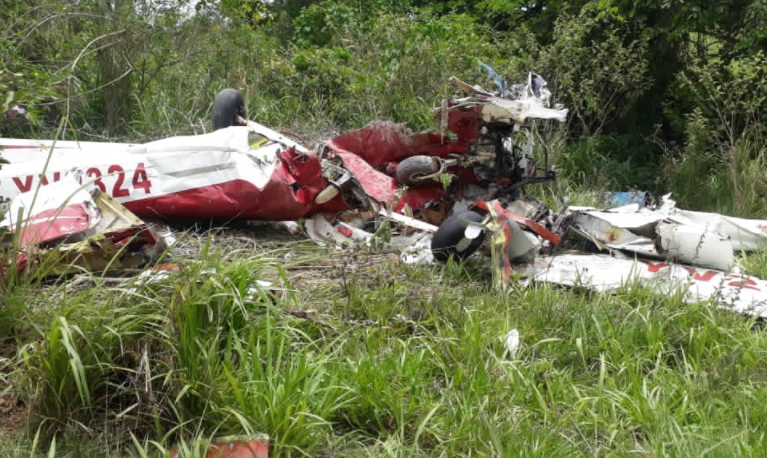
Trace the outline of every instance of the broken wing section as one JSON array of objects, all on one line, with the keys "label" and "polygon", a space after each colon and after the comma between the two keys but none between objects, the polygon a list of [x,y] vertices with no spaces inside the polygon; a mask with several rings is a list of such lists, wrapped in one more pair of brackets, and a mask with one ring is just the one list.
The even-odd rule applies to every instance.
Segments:
[{"label": "broken wing section", "polygon": [[767,318],[767,281],[758,278],[715,270],[697,268],[689,266],[644,260],[617,259],[607,255],[581,254],[559,254],[555,256],[543,256],[527,267],[526,276],[534,281],[569,286],[581,287],[599,292],[609,292],[624,287],[631,288],[638,285],[663,295],[680,294],[686,302],[713,301],[724,308],[740,313]]}]

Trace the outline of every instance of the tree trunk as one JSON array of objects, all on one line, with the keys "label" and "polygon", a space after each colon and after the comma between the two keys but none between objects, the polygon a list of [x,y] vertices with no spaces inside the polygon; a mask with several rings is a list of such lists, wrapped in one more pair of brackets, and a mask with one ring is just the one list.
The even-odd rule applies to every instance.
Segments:
[{"label": "tree trunk", "polygon": [[[118,132],[121,128],[124,121],[130,117],[131,109],[132,71],[130,61],[130,34],[125,33],[106,38],[106,42],[100,44],[99,46],[109,45],[99,50],[96,57],[99,70],[99,84],[104,86],[101,90],[103,102],[103,112],[106,129],[111,133]],[[120,30],[120,13],[131,14],[132,0],[105,1],[109,19],[100,33],[107,34]]]}]

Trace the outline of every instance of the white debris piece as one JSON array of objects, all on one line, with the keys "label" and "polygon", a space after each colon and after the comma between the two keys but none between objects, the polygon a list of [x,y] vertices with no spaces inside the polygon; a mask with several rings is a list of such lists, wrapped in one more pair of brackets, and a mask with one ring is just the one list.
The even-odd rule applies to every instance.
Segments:
[{"label": "white debris piece", "polygon": [[300,235],[301,233],[301,229],[298,223],[294,221],[282,221],[284,222],[280,222],[280,223],[287,231],[293,235]]},{"label": "white debris piece", "polygon": [[507,256],[510,260],[515,261],[531,262],[538,254],[542,246],[541,239],[534,234],[528,231],[522,229],[520,225],[514,221],[510,220],[508,222],[511,231],[511,236],[508,242]]},{"label": "white debris piece", "polygon": [[511,330],[506,334],[504,343],[504,347],[510,359],[514,359],[517,355],[521,345],[520,334],[517,328]]},{"label": "white debris piece", "polygon": [[710,231],[698,225],[681,224],[674,222],[660,222],[655,229],[659,238],[661,249],[667,260],[728,271],[735,264],[735,258],[732,241],[728,236],[715,232]]},{"label": "white debris piece", "polygon": [[[573,230],[594,243],[601,249],[610,251],[615,250],[626,251],[647,257],[678,262],[721,270],[730,270],[735,262],[735,251],[743,248],[743,244],[737,242],[731,235],[716,231],[724,224],[699,224],[707,219],[700,215],[708,215],[708,219],[721,222],[723,217],[713,214],[697,214],[697,222],[683,215],[695,212],[682,212],[668,205],[658,210],[653,210],[633,204],[609,210],[579,209],[569,209],[573,215]],[[748,222],[755,227],[759,222]],[[763,242],[767,247],[767,236]],[[758,245],[749,240],[750,245]]]},{"label": "white debris piece", "polygon": [[540,257],[533,263],[527,266],[525,275],[533,281],[586,288],[599,292],[612,291],[625,286],[630,287],[637,284],[648,287],[659,294],[668,295],[678,292],[683,293],[685,302],[713,300],[724,308],[749,315],[767,318],[767,281],[758,278],[714,270],[695,268],[690,266],[647,260],[617,259],[608,255],[596,254],[559,254],[554,256]]},{"label": "white debris piece", "polygon": [[399,213],[387,211],[386,209],[381,209],[378,214],[397,222],[418,230],[434,233],[437,231],[438,227],[433,225],[408,216]]},{"label": "white debris piece", "polygon": [[174,234],[172,230],[165,230],[167,231],[159,232],[158,235],[163,239],[165,243],[168,248],[174,247],[178,240]]},{"label": "white debris piece", "polygon": [[318,214],[305,220],[305,228],[308,236],[316,243],[322,246],[329,245],[339,246],[361,244],[369,244],[374,234],[372,234],[342,222],[338,222],[334,224],[329,222],[322,214]]},{"label": "white debris piece", "polygon": [[317,244],[323,246],[329,245],[338,247],[351,246],[374,246],[379,242],[391,249],[402,250],[401,259],[408,264],[428,264],[434,261],[430,247],[432,235],[438,227],[404,215],[383,210],[379,214],[393,221],[421,231],[410,235],[394,235],[387,241],[377,240],[374,234],[339,220],[329,221],[321,213],[305,220],[305,228],[308,236]]},{"label": "white debris piece", "polygon": [[420,235],[420,237],[411,245],[403,250],[400,256],[401,261],[405,264],[412,265],[431,265],[434,261],[434,257],[431,248],[432,234],[427,232]]},{"label": "white debris piece", "polygon": [[715,232],[730,237],[734,251],[753,251],[767,248],[767,220],[763,220],[739,218],[714,213],[698,212],[678,209],[675,202],[666,195],[663,199],[663,205],[659,211],[674,221],[686,224],[696,224],[711,232]]}]

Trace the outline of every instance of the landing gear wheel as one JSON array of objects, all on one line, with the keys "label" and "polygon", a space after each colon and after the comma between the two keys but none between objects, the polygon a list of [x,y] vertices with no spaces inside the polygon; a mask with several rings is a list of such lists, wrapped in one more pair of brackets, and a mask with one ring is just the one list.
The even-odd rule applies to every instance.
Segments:
[{"label": "landing gear wheel", "polygon": [[214,131],[239,124],[236,119],[239,116],[246,120],[247,117],[244,100],[242,94],[238,91],[234,89],[224,89],[217,94],[214,100],[213,107],[213,113],[212,122]]},{"label": "landing gear wheel", "polygon": [[429,182],[422,177],[437,173],[440,169],[440,165],[438,160],[429,156],[420,155],[407,158],[398,164],[395,174],[397,183],[401,185],[414,186],[420,186]]},{"label": "landing gear wheel", "polygon": [[450,217],[444,221],[432,238],[431,249],[435,259],[441,262],[445,262],[449,259],[451,255],[457,260],[463,260],[476,252],[482,243],[486,235],[484,229],[476,238],[469,240],[465,238],[465,233],[468,222],[479,223],[483,222],[483,216],[476,212],[472,211],[464,211]]}]

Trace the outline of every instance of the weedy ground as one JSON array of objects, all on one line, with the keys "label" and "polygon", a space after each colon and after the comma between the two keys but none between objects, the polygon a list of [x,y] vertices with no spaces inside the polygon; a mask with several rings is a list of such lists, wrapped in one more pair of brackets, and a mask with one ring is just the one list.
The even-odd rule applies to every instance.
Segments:
[{"label": "weedy ground", "polygon": [[[173,261],[181,267],[166,278],[148,282],[83,273],[67,280],[8,285],[2,296],[2,378],[6,388],[0,400],[0,457],[161,457],[174,448],[184,457],[202,457],[205,442],[215,436],[267,433],[271,438],[271,456],[368,457],[469,456],[767,456],[767,336],[758,321],[704,304],[685,305],[679,297],[660,297],[640,288],[608,295],[536,285],[516,285],[509,294],[493,291],[486,263],[479,259],[460,265],[413,267],[401,265],[395,254],[322,248],[268,225],[231,230],[181,233]],[[508,355],[503,344],[507,331],[517,328],[522,344],[517,355]],[[747,267],[764,271],[763,254],[747,259]]]}]

